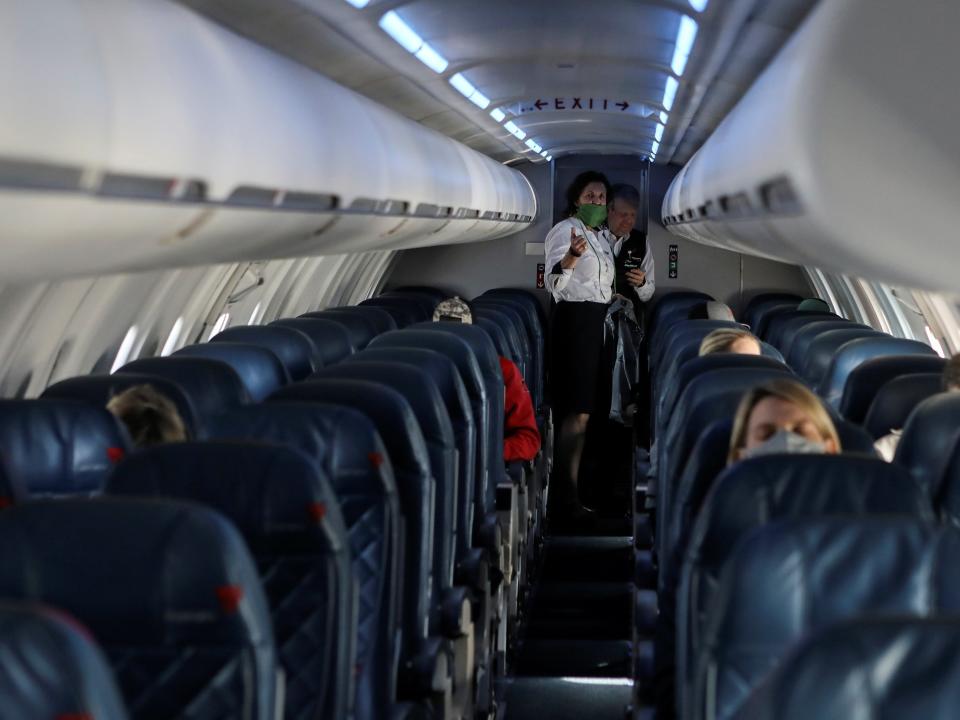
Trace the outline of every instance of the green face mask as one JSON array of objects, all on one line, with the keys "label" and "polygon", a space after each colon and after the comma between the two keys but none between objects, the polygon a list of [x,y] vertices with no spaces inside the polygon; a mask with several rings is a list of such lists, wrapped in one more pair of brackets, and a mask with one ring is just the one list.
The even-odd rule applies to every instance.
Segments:
[{"label": "green face mask", "polygon": [[576,216],[579,219],[587,226],[593,228],[599,227],[607,218],[607,209],[606,205],[581,204],[578,209]]}]

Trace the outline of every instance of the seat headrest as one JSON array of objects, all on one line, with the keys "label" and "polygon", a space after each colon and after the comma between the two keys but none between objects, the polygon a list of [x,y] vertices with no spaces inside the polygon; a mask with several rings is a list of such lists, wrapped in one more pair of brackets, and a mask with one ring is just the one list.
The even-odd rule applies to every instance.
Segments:
[{"label": "seat headrest", "polygon": [[799,303],[796,310],[808,312],[829,312],[830,309],[828,304],[824,300],[817,298],[806,298]]},{"label": "seat headrest", "polygon": [[781,349],[788,363],[799,372],[806,358],[806,353],[811,342],[818,336],[830,330],[856,329],[865,330],[873,330],[869,326],[838,318],[831,320],[818,320],[804,324],[781,339]]},{"label": "seat headrest", "polygon": [[827,372],[838,348],[849,341],[864,337],[880,335],[877,331],[857,328],[843,328],[845,329],[830,330],[819,334],[808,344],[804,359],[799,368],[795,368],[800,376],[804,378],[814,387],[818,386]]},{"label": "seat headrest", "polygon": [[843,452],[865,454],[872,457],[878,457],[877,451],[874,446],[874,439],[860,426],[843,419],[831,411],[830,415],[838,434]]},{"label": "seat headrest", "polygon": [[876,336],[855,339],[838,346],[828,369],[821,382],[819,389],[820,393],[832,407],[839,408],[848,379],[853,370],[869,360],[883,356],[919,356],[940,359],[930,346],[922,342],[886,336]]},{"label": "seat headrest", "polygon": [[202,506],[178,502],[105,497],[96,499],[68,499],[27,503],[0,514],[0,595],[67,608],[103,645],[240,644],[273,645],[270,616],[255,565],[237,529],[220,514]]},{"label": "seat headrest", "polygon": [[[697,673],[695,701],[713,702],[719,717],[727,717],[783,658],[792,645],[810,633],[835,622],[875,611],[891,615],[925,615],[960,610],[960,588],[954,562],[960,551],[960,530],[904,516],[848,517],[784,520],[766,525],[742,539],[723,569],[720,589],[710,611]],[[715,680],[715,698],[707,698],[707,676]],[[750,663],[742,662],[748,652]]]},{"label": "seat headrest", "polygon": [[432,317],[433,307],[437,304],[431,301],[428,308],[422,301],[402,294],[397,295],[383,295],[365,300],[360,303],[361,307],[371,305],[377,307],[383,307],[389,311],[392,308],[400,308],[406,311],[407,316],[411,318],[412,322],[419,322],[428,320]]},{"label": "seat headrest", "polygon": [[425,440],[430,444],[449,448],[454,445],[453,434],[445,403],[435,382],[425,370],[402,363],[358,359],[318,371],[311,379],[339,378],[373,382],[392,388],[405,398],[414,412]]},{"label": "seat headrest", "polygon": [[943,391],[943,381],[941,372],[934,373],[915,373],[900,375],[872,388],[873,398],[863,420],[863,427],[875,440],[897,429],[902,429],[911,412],[924,400]]},{"label": "seat headrest", "polygon": [[324,378],[306,381],[280,389],[268,399],[268,403],[279,402],[327,403],[351,407],[363,413],[375,424],[388,451],[395,474],[418,477],[430,477],[430,463],[424,437],[410,403],[399,392],[380,383],[365,380]]},{"label": "seat headrest", "polygon": [[352,313],[365,318],[374,326],[375,334],[396,330],[398,326],[393,316],[386,310],[380,307],[372,306],[358,306],[342,306],[329,309],[341,312]]},{"label": "seat headrest", "polygon": [[345,364],[355,362],[399,363],[417,368],[427,373],[439,391],[452,421],[456,424],[473,424],[472,416],[469,410],[470,402],[466,389],[455,364],[449,357],[427,347],[377,347],[369,346],[364,351],[348,358]]},{"label": "seat headrest", "polygon": [[89,718],[99,720],[126,720],[128,715],[106,659],[84,627],[63,613],[37,605],[2,602],[0,606],[0,654],[5,660],[0,666],[0,695],[3,699],[3,713],[10,718]]},{"label": "seat headrest", "polygon": [[960,423],[956,422],[960,414],[960,393],[940,393],[921,402],[908,417],[894,459],[897,464],[905,467],[934,499],[939,493],[951,452],[960,440]]},{"label": "seat headrest", "polygon": [[317,369],[314,365],[314,358],[318,352],[309,336],[302,332],[293,328],[278,326],[248,325],[227,328],[213,337],[209,342],[236,342],[257,345],[269,349],[280,359],[292,380],[297,381],[304,379]]},{"label": "seat headrest", "polygon": [[30,495],[62,495],[99,493],[113,465],[130,450],[128,436],[116,418],[104,408],[76,401],[44,399],[40,400],[0,400],[0,446],[3,450],[3,463],[11,478]]},{"label": "seat headrest", "polygon": [[46,388],[41,395],[41,399],[82,401],[100,407],[105,407],[111,398],[131,387],[142,385],[150,385],[174,403],[189,435],[194,438],[197,433],[198,421],[197,414],[192,401],[185,391],[174,381],[158,376],[132,373],[109,375],[94,375],[80,376],[64,379]]},{"label": "seat headrest", "polygon": [[419,307],[402,298],[392,297],[384,298],[371,298],[360,303],[359,307],[375,307],[381,309],[390,314],[399,328],[403,328],[423,320],[422,312],[420,311]]},{"label": "seat headrest", "polygon": [[174,357],[199,357],[222,361],[231,366],[240,378],[252,402],[259,402],[278,388],[290,382],[290,377],[280,359],[269,349],[259,345],[235,342],[218,342],[185,346],[174,353]]},{"label": "seat headrest", "polygon": [[688,553],[688,562],[696,563],[702,571],[717,573],[735,544],[751,530],[768,522],[788,518],[832,515],[903,514],[934,520],[929,500],[923,491],[904,469],[875,458],[846,455],[812,454],[779,454],[746,459],[731,465],[716,478],[713,488],[700,511]]},{"label": "seat headrest", "polygon": [[212,430],[213,437],[220,440],[247,441],[255,440],[297,448],[319,465],[335,490],[355,494],[367,493],[382,494],[394,485],[390,458],[376,428],[369,418],[358,410],[339,405],[319,403],[270,402],[261,405],[239,408],[218,418]]},{"label": "seat headrest", "polygon": [[229,442],[175,443],[143,449],[117,465],[107,482],[106,493],[113,496],[168,498],[193,501],[215,508],[237,526],[253,553],[313,554],[339,551],[343,540],[343,525],[338,503],[320,467],[300,451],[287,446]]},{"label": "seat headrest", "polygon": [[[874,618],[853,619],[830,626],[814,634],[792,650],[776,672],[757,689],[736,716],[736,720],[798,720],[812,718],[835,720],[858,717],[893,717],[928,718],[949,717],[958,703],[957,690],[960,685],[960,622],[951,618]],[[853,678],[870,678],[870,682],[851,682]]]},{"label": "seat headrest", "polygon": [[314,359],[315,369],[336,363],[357,350],[351,339],[350,335],[344,326],[329,319],[311,318],[286,318],[272,321],[267,327],[282,327],[297,330],[308,336],[312,342],[316,352]]},{"label": "seat headrest", "polygon": [[430,318],[437,303],[433,294],[410,290],[391,289],[382,293],[378,297],[382,299],[393,298],[399,298],[416,305],[425,317]]},{"label": "seat headrest", "polygon": [[310,312],[300,316],[300,318],[329,320],[342,326],[348,333],[351,343],[356,350],[362,350],[377,333],[376,322],[366,315],[359,313],[354,309],[331,309]]},{"label": "seat headrest", "polygon": [[797,297],[792,298],[771,298],[757,302],[751,301],[742,314],[742,319],[758,337],[766,331],[767,322],[781,311],[795,310],[801,299]]},{"label": "seat headrest", "polygon": [[847,377],[838,409],[843,416],[853,422],[862,423],[878,391],[890,380],[903,375],[919,373],[942,373],[945,360],[935,355],[917,354],[908,355],[888,355],[866,359],[851,370]]},{"label": "seat headrest", "polygon": [[508,357],[516,362],[519,358],[519,352],[509,336],[508,330],[502,325],[498,319],[488,313],[484,313],[482,308],[477,308],[474,314],[474,326],[480,328],[488,334],[496,350],[498,356]]},{"label": "seat headrest", "polygon": [[389,288],[388,293],[396,293],[401,295],[409,293],[426,296],[432,299],[433,301],[438,302],[452,295],[449,291],[433,286],[403,286],[395,288]]},{"label": "seat headrest", "polygon": [[203,425],[222,412],[251,401],[249,395],[237,372],[226,362],[209,358],[182,356],[142,358],[122,366],[117,372],[121,374],[132,373],[165,378],[179,385],[192,400],[201,426],[198,430],[198,437],[205,431]]},{"label": "seat headrest", "polygon": [[735,321],[733,310],[727,305],[714,300],[710,300],[705,302],[696,304],[689,309],[688,316],[689,319],[707,319],[714,320]]}]

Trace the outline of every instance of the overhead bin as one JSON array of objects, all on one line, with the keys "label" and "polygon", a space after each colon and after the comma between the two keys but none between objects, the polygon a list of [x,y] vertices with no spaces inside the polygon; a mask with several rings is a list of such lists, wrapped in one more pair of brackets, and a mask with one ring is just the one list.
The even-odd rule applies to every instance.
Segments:
[{"label": "overhead bin", "polygon": [[935,290],[959,291],[960,244],[957,240],[957,202],[960,197],[960,100],[955,77],[960,58],[955,32],[960,25],[960,3],[944,0],[823,0],[670,186],[661,208],[664,222],[672,233],[693,240],[802,264]]},{"label": "overhead bin", "polygon": [[377,104],[308,69],[236,35],[176,3],[165,0],[47,0],[41,3],[0,4],[0,87],[4,108],[0,132],[0,280],[21,280],[242,260],[392,249],[493,239],[523,229],[537,213],[536,195],[522,174]]}]

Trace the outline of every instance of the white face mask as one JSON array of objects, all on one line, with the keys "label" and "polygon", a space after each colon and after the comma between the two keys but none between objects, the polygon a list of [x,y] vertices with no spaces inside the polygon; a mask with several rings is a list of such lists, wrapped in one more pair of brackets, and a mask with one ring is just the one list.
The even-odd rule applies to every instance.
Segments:
[{"label": "white face mask", "polygon": [[742,458],[748,458],[781,453],[804,454],[813,454],[824,453],[826,449],[824,443],[810,440],[798,434],[782,428],[761,444],[751,449],[745,449],[742,453]]}]

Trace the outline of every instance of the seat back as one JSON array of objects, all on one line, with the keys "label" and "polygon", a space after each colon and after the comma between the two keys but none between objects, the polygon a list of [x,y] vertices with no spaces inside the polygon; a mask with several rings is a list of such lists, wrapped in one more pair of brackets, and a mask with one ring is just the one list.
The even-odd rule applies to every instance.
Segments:
[{"label": "seat back", "polygon": [[855,717],[884,718],[944,718],[952,716],[960,701],[960,622],[953,618],[857,618],[831,625],[802,642],[770,677],[761,684],[735,716],[735,720],[848,720]]},{"label": "seat back", "polygon": [[328,309],[341,313],[354,314],[360,317],[366,318],[368,322],[372,324],[374,328],[375,334],[396,330],[398,326],[393,316],[386,310],[382,308],[373,306],[343,306]]},{"label": "seat back", "polygon": [[688,320],[676,323],[667,331],[651,347],[651,370],[658,381],[661,377],[664,369],[683,348],[693,346],[698,348],[704,337],[712,331],[719,328],[742,328],[740,324],[732,321],[714,320]]},{"label": "seat back", "polygon": [[210,342],[215,343],[224,342],[256,345],[267,349],[274,353],[283,365],[292,381],[300,381],[315,371],[314,360],[318,352],[309,336],[302,331],[277,325],[248,325],[229,327],[211,338]]},{"label": "seat back", "polygon": [[694,664],[690,661],[694,648],[701,646],[706,616],[716,597],[721,571],[739,541],[753,530],[767,523],[789,518],[808,518],[831,515],[905,514],[932,521],[933,515],[929,500],[923,491],[904,470],[878,459],[868,457],[814,454],[810,455],[772,455],[748,459],[730,466],[716,480],[698,515],[686,550],[678,599],[678,644],[680,664],[688,688],[692,681]]},{"label": "seat back", "polygon": [[903,428],[910,414],[921,402],[943,391],[942,372],[922,373],[901,375],[873,388],[874,395],[862,423],[864,428],[873,438],[878,439],[894,430]]},{"label": "seat back", "polygon": [[782,346],[782,350],[787,362],[795,371],[799,372],[806,358],[810,343],[818,336],[830,330],[855,329],[872,330],[869,326],[842,319],[835,320],[818,320],[802,326],[791,335],[784,338]]},{"label": "seat back", "polygon": [[531,352],[531,364],[530,374],[532,382],[528,381],[535,409],[539,409],[544,404],[545,358],[545,321],[542,317],[542,309],[536,298],[523,294],[523,291],[509,291],[503,292],[487,291],[473,302],[482,301],[486,303],[507,305],[515,309],[521,316]]},{"label": "seat back", "polygon": [[482,374],[486,389],[487,403],[487,413],[484,423],[487,429],[487,451],[489,479],[485,485],[486,497],[483,507],[491,509],[495,507],[495,492],[497,484],[504,480],[505,474],[503,462],[504,414],[504,382],[496,350],[488,335],[478,327],[455,323],[428,322],[413,324],[412,329],[451,335],[462,339],[469,345],[476,358]]},{"label": "seat back", "polygon": [[458,491],[457,459],[451,422],[437,384],[425,370],[405,364],[357,359],[355,361],[320,370],[313,379],[349,379],[370,382],[394,390],[404,397],[413,412],[427,448],[431,474],[435,483],[434,554],[435,581],[440,589],[452,587],[457,536],[459,529],[457,519],[464,514],[458,503],[472,503],[472,498],[461,498]]},{"label": "seat back", "polygon": [[191,500],[219,511],[240,530],[256,562],[270,608],[278,656],[285,673],[285,715],[295,717],[343,717],[349,715],[352,671],[355,660],[356,601],[344,526],[336,498],[318,467],[300,452],[287,447],[219,442],[195,443],[186,442],[153,447],[137,453],[116,467],[108,482],[107,493],[114,496]]},{"label": "seat back", "polygon": [[498,356],[502,356],[508,358],[519,366],[523,362],[520,351],[513,337],[503,326],[498,318],[480,308],[473,313],[473,326],[481,329],[487,333],[495,348]]},{"label": "seat back", "polygon": [[297,330],[308,336],[312,342],[316,353],[313,364],[316,369],[337,363],[345,357],[353,353],[357,350],[347,330],[340,324],[328,319],[302,317],[298,318],[286,318],[273,321],[267,327],[279,327]]},{"label": "seat back", "polygon": [[845,329],[830,330],[817,335],[808,345],[806,354],[799,367],[795,367],[796,372],[813,387],[818,387],[826,374],[837,350],[848,341],[864,337],[879,336],[883,334],[873,330],[866,330],[858,328],[843,328]]},{"label": "seat back", "polygon": [[290,382],[290,377],[280,359],[269,349],[258,345],[235,342],[218,342],[185,346],[174,353],[174,357],[199,357],[222,361],[234,369],[244,386],[252,402],[259,402],[278,388]]},{"label": "seat back", "polygon": [[830,312],[805,311],[795,310],[781,310],[770,313],[766,325],[763,339],[778,348],[783,346],[785,338],[791,336],[799,329],[812,322],[828,320],[841,320],[840,316]]},{"label": "seat back", "polygon": [[385,333],[374,340],[367,349],[390,352],[400,349],[430,349],[448,358],[455,364],[468,396],[476,434],[476,446],[473,454],[474,462],[474,530],[483,522],[485,514],[494,511],[492,495],[487,492],[492,463],[498,461],[503,455],[490,457],[490,428],[485,424],[488,412],[487,383],[476,356],[470,346],[463,338],[448,334],[409,329],[397,332]]},{"label": "seat back", "polygon": [[432,318],[433,311],[425,312],[421,304],[401,296],[380,296],[362,301],[359,306],[365,307],[370,306],[382,308],[393,316],[399,327],[405,327]]},{"label": "seat back", "polygon": [[101,492],[107,476],[114,466],[130,449],[128,436],[117,419],[105,408],[69,400],[42,399],[38,400],[0,400],[0,442],[3,464],[13,483],[29,496],[93,495]]},{"label": "seat back", "polygon": [[353,575],[360,590],[357,623],[357,683],[355,703],[357,717],[373,717],[377,708],[386,708],[396,697],[397,662],[399,651],[396,634],[401,610],[401,517],[393,471],[387,451],[375,426],[366,415],[349,407],[320,403],[271,403],[241,408],[219,418],[211,435],[221,440],[282,444],[303,452],[321,468],[336,496],[346,528],[352,559]]},{"label": "seat back", "polygon": [[851,340],[838,347],[826,373],[819,386],[819,392],[833,408],[839,408],[849,376],[858,367],[868,361],[884,356],[909,356],[926,357],[937,360],[941,359],[929,345],[918,341],[882,336],[876,336]]},{"label": "seat back", "polygon": [[715,299],[706,293],[694,291],[678,291],[665,294],[656,301],[650,314],[650,335],[653,341],[651,347],[656,344],[661,334],[677,321],[687,319],[690,308],[694,306]]},{"label": "seat back", "polygon": [[128,715],[105,657],[84,628],[64,614],[41,606],[4,602],[0,606],[0,656],[5,659],[0,665],[0,695],[3,699],[3,716],[9,718],[95,718],[99,720],[126,720]]},{"label": "seat back", "polygon": [[28,503],[0,513],[0,595],[11,600],[49,604],[68,612],[89,629],[107,655],[128,708],[135,717],[186,717],[209,720],[231,717],[274,720],[277,686],[277,662],[268,606],[254,562],[236,528],[220,514],[201,506],[178,502],[105,497]]},{"label": "seat back", "polygon": [[803,637],[835,622],[865,614],[927,616],[938,613],[956,613],[960,606],[960,590],[954,562],[960,549],[960,531],[913,518],[889,517],[845,517],[792,520],[769,524],[744,538],[727,561],[698,655],[696,679],[689,717],[729,717]]},{"label": "seat back", "polygon": [[303,318],[329,320],[342,326],[347,332],[354,347],[358,351],[364,348],[377,333],[377,323],[371,317],[360,312],[355,308],[347,308],[343,309],[331,309],[309,312],[299,316]]},{"label": "seat back", "polygon": [[842,416],[855,423],[863,423],[870,407],[874,401],[879,389],[891,380],[903,375],[919,373],[942,373],[945,360],[935,355],[919,354],[902,355],[898,354],[867,358],[851,370],[847,376],[838,409]]},{"label": "seat back", "polygon": [[179,385],[190,398],[196,411],[198,424],[197,437],[205,437],[207,424],[221,413],[250,402],[250,397],[240,377],[230,365],[220,360],[198,357],[171,356],[138,359],[121,367],[117,372],[121,374],[131,373],[164,378]]},{"label": "seat back", "polygon": [[390,298],[399,298],[414,305],[427,317],[432,317],[437,304],[444,299],[436,300],[436,294],[429,291],[425,292],[409,289],[392,289],[382,292],[379,298],[387,299]]},{"label": "seat back", "polygon": [[402,570],[403,614],[401,619],[403,656],[410,659],[422,648],[427,636],[435,590],[432,563],[433,555],[435,490],[427,447],[415,415],[408,401],[398,392],[379,383],[362,380],[323,378],[284,387],[268,399],[267,403],[322,403],[348,407],[360,411],[373,422],[386,447],[393,470],[403,519],[404,556]]},{"label": "seat back", "polygon": [[442,289],[431,286],[400,286],[402,287],[392,288],[388,291],[391,294],[403,295],[409,293],[429,297],[436,305],[455,294]]},{"label": "seat back", "polygon": [[960,423],[956,422],[960,415],[960,393],[940,393],[921,402],[908,417],[894,459],[896,463],[907,469],[937,503],[951,454],[960,439]]},{"label": "seat back", "polygon": [[[489,309],[503,316],[512,334],[515,338],[517,347],[520,353],[521,361],[518,366],[528,387],[533,387],[534,383],[538,382],[537,377],[535,351],[523,317],[522,311],[509,301],[485,298],[482,297],[472,302],[476,312],[485,312]],[[502,327],[505,322],[501,321]]]},{"label": "seat back", "polygon": [[477,437],[474,415],[466,388],[453,361],[439,352],[421,347],[369,347],[346,362],[399,363],[427,373],[439,391],[450,421],[456,453],[458,509],[456,541],[456,554],[461,557],[470,547],[474,516]]},{"label": "seat back", "polygon": [[111,398],[134,386],[143,385],[150,385],[160,393],[173,402],[190,437],[196,437],[200,423],[192,400],[176,382],[162,377],[132,373],[117,374],[111,375],[91,375],[68,378],[55,383],[44,390],[40,399],[81,401],[104,409]]},{"label": "seat back", "polygon": [[740,313],[741,320],[750,326],[753,332],[757,333],[757,327],[762,317],[771,309],[777,307],[790,307],[794,308],[804,299],[797,295],[789,293],[760,293],[752,297]]}]

